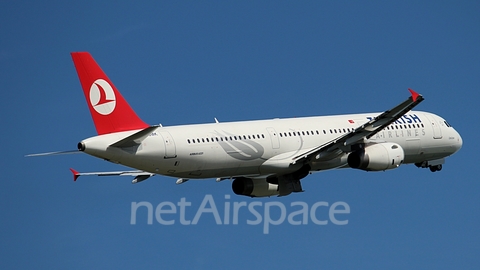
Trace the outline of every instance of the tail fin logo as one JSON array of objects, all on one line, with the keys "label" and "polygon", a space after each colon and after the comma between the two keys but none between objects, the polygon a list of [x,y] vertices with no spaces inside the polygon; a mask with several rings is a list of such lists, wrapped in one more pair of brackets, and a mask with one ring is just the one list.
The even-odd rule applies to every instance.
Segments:
[{"label": "tail fin logo", "polygon": [[92,106],[99,114],[104,115],[108,115],[114,111],[116,104],[116,99],[115,94],[110,84],[106,81],[102,79],[97,79],[91,86],[89,95],[90,99],[90,102]]}]

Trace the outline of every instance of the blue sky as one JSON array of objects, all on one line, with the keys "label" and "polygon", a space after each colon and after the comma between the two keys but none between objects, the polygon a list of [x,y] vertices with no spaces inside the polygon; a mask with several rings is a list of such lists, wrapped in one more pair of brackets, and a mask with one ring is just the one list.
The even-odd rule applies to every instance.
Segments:
[{"label": "blue sky", "polygon": [[[0,51],[2,171],[0,193],[0,240],[0,268],[21,268],[77,269],[94,268],[190,268],[195,269],[242,268],[390,268],[478,269],[480,188],[477,173],[478,148],[476,142],[480,72],[480,4],[474,1],[381,1],[357,2],[335,1],[247,1],[120,3],[116,1],[70,3],[66,1],[17,1],[0,3]],[[69,168],[85,171],[118,170],[122,167],[85,155],[24,158],[29,153],[75,149],[78,141],[96,134],[70,55],[72,51],[89,51],[140,116],[148,123],[170,125],[227,121],[382,111],[396,105],[408,96],[407,88],[413,88],[426,98],[417,109],[436,113],[446,118],[463,136],[464,149],[448,159],[441,172],[433,173],[408,165],[392,171],[374,173],[352,170],[330,171],[312,175],[301,181],[306,192],[281,198],[252,199],[233,195],[229,181],[218,183],[211,179],[175,185],[175,179],[158,176],[134,186],[128,177],[84,177],[73,183]],[[246,220],[254,217],[242,214],[238,225],[216,225],[213,215],[204,214],[196,225],[180,225],[178,217],[175,225],[147,224],[145,212],[139,212],[136,225],[130,225],[131,203],[144,201],[156,206],[163,202],[177,203],[183,198],[193,203],[186,215],[191,220],[206,194],[211,194],[221,212],[225,202],[280,202],[288,207],[291,202],[302,201],[311,206],[317,202],[346,202],[351,210],[348,225],[291,225],[287,223],[270,227],[269,234],[263,234],[263,225],[247,225]],[[319,217],[328,217],[327,210],[318,210]]]}]

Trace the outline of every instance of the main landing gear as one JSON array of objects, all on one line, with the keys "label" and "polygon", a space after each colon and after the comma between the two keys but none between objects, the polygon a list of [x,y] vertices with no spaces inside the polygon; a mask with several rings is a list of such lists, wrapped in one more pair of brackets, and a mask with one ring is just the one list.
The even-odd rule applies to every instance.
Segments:
[{"label": "main landing gear", "polygon": [[443,167],[442,164],[445,161],[443,160],[437,160],[433,161],[424,161],[419,163],[415,163],[416,166],[420,168],[429,168],[431,172],[434,172],[441,171]]}]

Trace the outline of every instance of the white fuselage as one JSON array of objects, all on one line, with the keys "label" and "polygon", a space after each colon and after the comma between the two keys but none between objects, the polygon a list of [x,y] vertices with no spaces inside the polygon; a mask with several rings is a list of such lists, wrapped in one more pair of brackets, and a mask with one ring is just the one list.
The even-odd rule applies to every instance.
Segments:
[{"label": "white fuselage", "polygon": [[[351,131],[380,113],[357,114],[268,120],[159,127],[137,146],[122,149],[107,146],[138,131],[138,130],[107,134],[90,138],[81,142],[85,145],[85,152],[94,156],[152,173],[187,179],[224,178],[243,176],[255,178],[290,170],[281,166],[298,153],[321,145]],[[369,139],[369,142],[391,142],[399,144],[404,149],[405,157],[403,163],[414,163],[445,158],[461,149],[462,141],[460,136],[444,119],[432,113],[416,111],[411,111]],[[333,153],[328,156],[319,158],[311,164],[311,171],[348,167],[347,162],[347,153]]]}]

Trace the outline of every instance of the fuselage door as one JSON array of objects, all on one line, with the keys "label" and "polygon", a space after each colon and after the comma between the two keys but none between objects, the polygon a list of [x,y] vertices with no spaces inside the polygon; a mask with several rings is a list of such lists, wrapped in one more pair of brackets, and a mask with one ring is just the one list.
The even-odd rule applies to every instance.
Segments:
[{"label": "fuselage door", "polygon": [[177,156],[176,153],[176,149],[174,140],[170,133],[166,131],[159,131],[160,135],[162,136],[165,147],[165,153],[164,158],[166,159],[170,158],[174,158]]},{"label": "fuselage door", "polygon": [[436,119],[430,115],[426,114],[425,115],[428,120],[428,125],[430,125],[432,127],[433,131],[433,138],[436,139],[440,139],[442,138],[442,134],[440,126]]},{"label": "fuselage door", "polygon": [[268,127],[267,130],[269,134],[271,140],[272,146],[273,149],[277,149],[280,148],[280,144],[278,135],[274,128],[270,127]]}]

